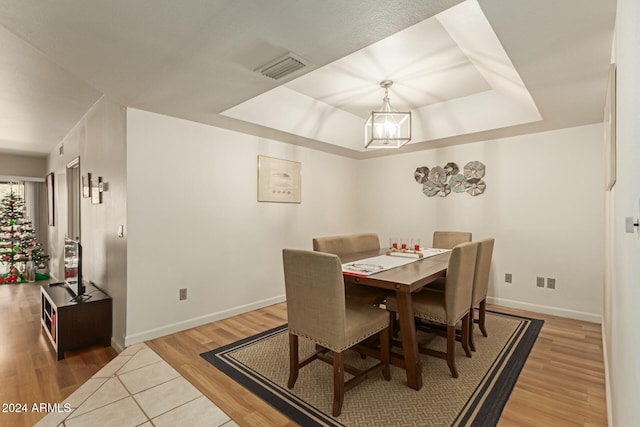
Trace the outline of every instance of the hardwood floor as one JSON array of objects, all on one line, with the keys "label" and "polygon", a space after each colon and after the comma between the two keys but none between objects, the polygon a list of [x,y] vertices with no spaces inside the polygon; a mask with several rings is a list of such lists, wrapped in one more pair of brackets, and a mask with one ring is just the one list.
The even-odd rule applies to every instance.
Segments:
[{"label": "hardwood floor", "polygon": [[[500,419],[499,426],[607,426],[601,333],[601,325],[489,305],[490,309],[544,319],[545,323]],[[67,353],[64,360],[57,362],[54,352],[40,328],[40,299],[38,286],[33,284],[0,285],[0,403],[53,403],[62,401],[115,356],[115,351],[108,347],[95,347],[85,350]],[[286,322],[286,305],[283,303],[152,340],[146,343],[241,426],[294,426],[295,424],[212,366],[198,355],[203,352],[279,325]],[[46,414],[35,412],[21,414],[0,413],[0,426],[31,426]]]},{"label": "hardwood floor", "polygon": [[545,320],[544,325],[501,416],[499,426],[607,426],[607,413],[605,391],[605,381],[601,325],[597,324],[501,307],[492,308],[507,313],[518,314]]},{"label": "hardwood floor", "polygon": [[[488,309],[542,319],[545,323],[500,419],[499,426],[537,427],[544,426],[607,426],[604,370],[600,324],[591,323],[488,305]],[[286,322],[286,305],[283,303],[225,320],[146,342],[152,348],[241,426],[294,426],[288,419],[204,361],[199,354]]]},{"label": "hardwood floor", "polygon": [[67,352],[63,360],[57,362],[56,353],[41,329],[40,316],[40,289],[38,284],[30,283],[17,285],[0,285],[0,404],[27,404],[27,411],[20,413],[0,412],[0,426],[32,426],[47,414],[32,410],[34,404],[46,403],[53,404],[62,401],[117,355],[116,351],[110,347],[98,346],[83,350]]}]

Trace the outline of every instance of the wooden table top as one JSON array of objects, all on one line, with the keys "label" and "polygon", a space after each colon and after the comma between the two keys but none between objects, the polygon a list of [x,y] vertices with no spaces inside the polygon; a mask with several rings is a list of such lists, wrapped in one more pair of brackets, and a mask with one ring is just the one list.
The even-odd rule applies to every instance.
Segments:
[{"label": "wooden table top", "polygon": [[[345,281],[392,290],[404,292],[413,292],[417,290],[445,274],[451,252],[447,252],[434,256],[426,258],[401,266],[367,276],[366,277],[344,274]],[[347,255],[341,257],[341,262],[346,263],[377,256],[386,253],[387,248],[382,248],[378,250],[355,253]]]}]

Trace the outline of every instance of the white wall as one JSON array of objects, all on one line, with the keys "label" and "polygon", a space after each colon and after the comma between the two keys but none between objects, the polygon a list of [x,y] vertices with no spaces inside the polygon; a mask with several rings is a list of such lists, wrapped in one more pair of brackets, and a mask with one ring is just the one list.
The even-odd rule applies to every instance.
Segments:
[{"label": "white wall", "polygon": [[126,187],[125,108],[103,97],[87,113],[63,140],[64,154],[59,156],[59,146],[52,150],[48,158],[47,172],[54,171],[56,219],[55,226],[48,228],[48,252],[51,256],[50,268],[53,276],[59,280],[63,277],[63,250],[64,238],[67,232],[67,206],[66,165],[79,155],[81,174],[85,175],[89,172],[95,177],[101,176],[108,186],[108,190],[103,195],[103,204],[93,205],[88,198],[81,198],[81,240],[83,247],[83,279],[92,281],[107,292],[113,299],[112,345],[119,350],[123,349],[126,323],[127,286],[126,267],[126,238],[117,238],[118,225],[126,225],[127,192]]},{"label": "white wall", "polygon": [[[128,243],[127,345],[284,300],[281,264],[282,247],[310,248],[313,236],[365,231],[378,232],[385,243],[390,234],[422,238],[428,244],[435,229],[461,229],[473,231],[475,239],[491,235],[497,239],[490,293],[494,302],[599,322],[602,304],[604,215],[602,184],[604,178],[602,124],[389,157],[358,161],[170,117],[137,110],[127,110]],[[470,160],[481,160],[487,165],[487,193],[477,197],[454,193],[446,198],[426,198],[412,176],[416,167],[456,161],[461,167]],[[303,185],[303,204],[257,203],[256,198],[258,154],[302,161]],[[535,287],[535,276],[556,278],[556,290]],[[179,288],[188,288],[188,300],[179,302]],[[503,280],[505,271],[513,274],[514,284],[506,285]]]},{"label": "white wall", "polygon": [[[604,178],[602,124],[587,126],[367,160],[359,166],[359,202],[365,209],[359,213],[365,227],[378,232],[385,241],[390,236],[420,237],[424,246],[431,243],[433,230],[457,230],[472,231],[474,239],[494,236],[496,240],[489,293],[489,302],[597,322],[601,320],[604,261],[604,215],[603,186]],[[486,193],[478,196],[452,193],[446,197],[426,197],[412,176],[416,167],[443,165],[454,161],[461,169],[468,161],[481,160],[486,166]],[[536,276],[556,278],[556,290],[536,287]],[[504,273],[513,273],[513,284],[504,283]]]},{"label": "white wall", "polygon": [[0,154],[0,179],[11,176],[25,178],[35,178],[44,180],[47,159],[43,157],[39,157],[7,154]]},{"label": "white wall", "polygon": [[[361,188],[357,184],[357,161],[201,124],[137,110],[129,109],[127,115],[128,255],[127,272],[128,282],[127,345],[284,300],[281,250],[285,247],[311,249],[312,236],[362,231],[355,200]],[[302,165],[302,204],[257,203],[257,158],[259,154],[299,161]],[[179,301],[179,288],[188,288],[188,300]]]},{"label": "white wall", "polygon": [[610,418],[612,426],[621,427],[637,426],[640,418],[640,406],[637,399],[640,394],[640,325],[640,313],[638,309],[640,298],[640,239],[637,228],[633,234],[625,233],[624,217],[634,217],[637,221],[640,214],[640,136],[640,86],[637,79],[640,74],[640,29],[637,24],[640,20],[640,3],[635,0],[618,0],[615,43],[615,61],[617,65],[617,181],[609,197],[611,203],[608,228],[614,256],[608,259],[611,281],[606,291],[610,298],[604,308],[606,357],[610,386]]}]

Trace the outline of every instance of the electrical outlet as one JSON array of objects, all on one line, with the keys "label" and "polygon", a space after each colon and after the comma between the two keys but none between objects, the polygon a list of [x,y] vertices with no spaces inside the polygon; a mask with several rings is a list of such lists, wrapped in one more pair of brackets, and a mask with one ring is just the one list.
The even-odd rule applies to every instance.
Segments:
[{"label": "electrical outlet", "polygon": [[505,273],[505,282],[508,283],[512,283],[512,274],[510,273]]},{"label": "electrical outlet", "polygon": [[179,300],[186,300],[187,298],[187,288],[181,288],[179,291]]},{"label": "electrical outlet", "polygon": [[544,287],[544,277],[537,277],[536,287]]},{"label": "electrical outlet", "polygon": [[556,281],[555,278],[547,278],[547,288],[551,289],[555,289],[556,285]]}]

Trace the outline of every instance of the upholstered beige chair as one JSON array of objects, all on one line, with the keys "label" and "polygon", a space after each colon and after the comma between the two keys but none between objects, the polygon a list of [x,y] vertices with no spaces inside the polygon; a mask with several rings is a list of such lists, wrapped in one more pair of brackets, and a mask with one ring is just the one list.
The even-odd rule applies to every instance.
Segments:
[{"label": "upholstered beige chair", "polygon": [[321,237],[313,238],[313,250],[333,254],[340,256],[359,252],[380,249],[380,244],[378,235],[374,233],[362,233],[355,234]]},{"label": "upholstered beige chair", "polygon": [[[333,415],[338,416],[341,412],[345,392],[374,374],[381,371],[386,380],[390,380],[389,357],[389,317],[386,311],[372,305],[356,302],[345,298],[342,270],[340,260],[337,255],[290,249],[283,249],[283,259],[287,304],[290,359],[290,374],[287,388],[293,388],[297,380],[299,369],[317,358],[333,365]],[[364,371],[360,371],[344,363],[344,351],[377,334],[380,341],[379,363]],[[317,351],[303,361],[299,361],[298,348],[298,336],[308,339],[316,344]],[[354,376],[344,383],[345,370]],[[332,358],[325,354],[332,351]]]},{"label": "upholstered beige chair", "polygon": [[[374,233],[363,233],[357,234],[321,237],[313,238],[313,250],[336,255],[342,259],[347,255],[362,252],[380,250],[380,244],[378,235]],[[348,299],[367,303],[373,305],[377,305],[383,302],[388,294],[388,292],[381,289],[359,285],[352,283],[345,283],[345,292]]]},{"label": "upholstered beige chair", "polygon": [[443,231],[435,231],[433,234],[432,248],[451,249],[461,243],[468,242],[472,241],[472,232]]},{"label": "upholstered beige chair", "polygon": [[[488,336],[485,325],[486,311],[486,301],[491,263],[495,239],[493,238],[486,238],[478,241],[479,244],[474,277],[474,281],[472,295],[471,318],[474,322],[470,322],[469,344],[472,351],[475,351],[475,345],[473,331],[474,327],[474,323],[478,323],[480,330],[485,337]],[[428,289],[444,291],[446,284],[446,279],[439,279],[428,286]],[[474,311],[474,307],[478,307],[478,318],[476,321]]]},{"label": "upholstered beige chair", "polygon": [[[412,304],[414,316],[418,318],[445,325],[447,330],[447,338],[446,353],[420,347],[422,353],[446,359],[448,366],[453,377],[458,378],[455,360],[456,324],[462,321],[461,338],[463,348],[467,356],[471,356],[468,344],[470,313],[470,303],[472,299],[472,292],[477,253],[479,244],[475,242],[466,242],[455,246],[452,250],[448,265],[445,290],[443,292],[425,289],[412,295]],[[397,302],[394,296],[387,297],[386,308],[391,311],[390,319],[394,319],[397,311]]]},{"label": "upholstered beige chair", "polygon": [[[476,323],[474,312],[474,307],[478,307],[479,316],[477,321],[480,330],[486,338],[488,335],[485,324],[486,312],[486,302],[491,264],[495,240],[494,238],[488,238],[478,241],[479,245],[474,280],[471,312],[473,322],[470,324],[472,333],[473,329],[473,324]],[[473,349],[475,352],[475,346],[471,333],[470,340]]]}]

